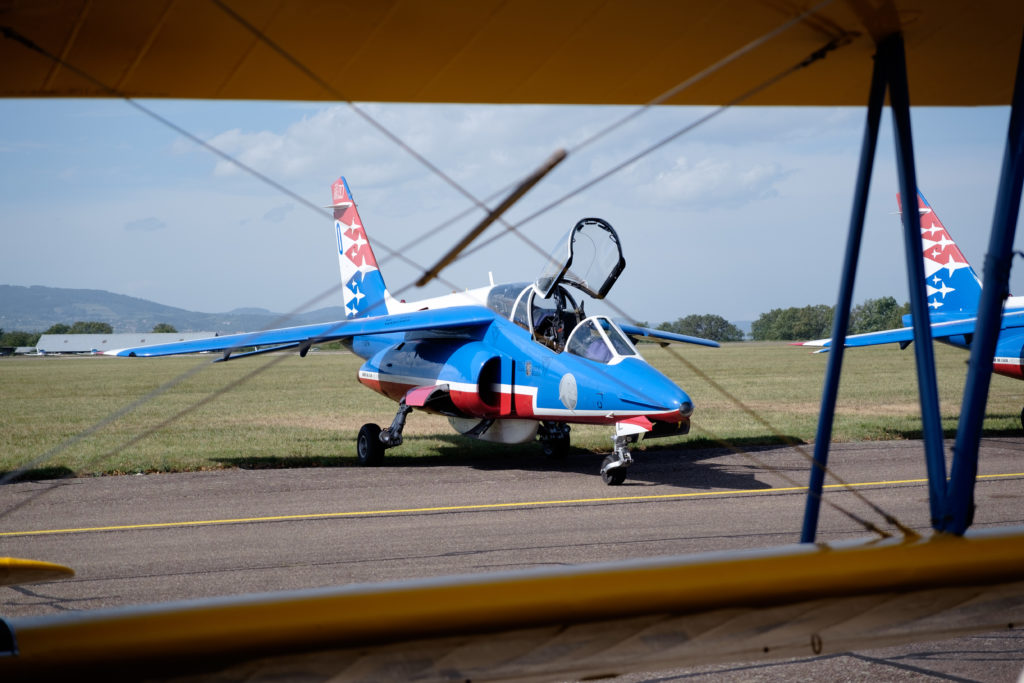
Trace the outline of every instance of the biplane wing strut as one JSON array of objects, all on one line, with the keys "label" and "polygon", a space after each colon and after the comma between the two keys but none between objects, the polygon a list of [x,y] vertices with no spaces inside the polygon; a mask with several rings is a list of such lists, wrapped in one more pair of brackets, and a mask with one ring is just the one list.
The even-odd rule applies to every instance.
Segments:
[{"label": "biplane wing strut", "polygon": [[[929,487],[932,527],[937,531],[961,535],[971,524],[974,509],[973,494],[982,422],[990,381],[1003,301],[1008,291],[1009,271],[1024,174],[1024,43],[1021,44],[1007,140],[988,254],[985,262],[981,299],[949,480],[947,485],[942,431],[923,266],[920,215],[917,211],[902,211],[914,334],[914,341]],[[892,110],[897,151],[897,168],[901,197],[918,196],[909,113],[910,102],[902,34],[895,34],[879,42],[869,96],[867,120],[863,142],[824,387],[801,539],[805,544],[815,541],[821,499],[855,276],[882,106],[888,88]]]}]

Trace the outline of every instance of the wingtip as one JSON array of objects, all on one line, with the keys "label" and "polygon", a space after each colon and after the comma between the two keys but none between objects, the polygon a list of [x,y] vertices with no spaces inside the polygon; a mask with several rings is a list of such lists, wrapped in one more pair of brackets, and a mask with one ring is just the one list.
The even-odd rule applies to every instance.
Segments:
[{"label": "wingtip", "polygon": [[816,340],[795,342],[790,342],[790,345],[813,348],[817,348],[812,353],[818,353],[827,352],[831,346],[831,339],[820,339]]},{"label": "wingtip", "polygon": [[1,557],[0,562],[0,585],[14,585],[41,582],[73,577],[75,573],[73,569],[63,565],[41,561],[10,557]]}]

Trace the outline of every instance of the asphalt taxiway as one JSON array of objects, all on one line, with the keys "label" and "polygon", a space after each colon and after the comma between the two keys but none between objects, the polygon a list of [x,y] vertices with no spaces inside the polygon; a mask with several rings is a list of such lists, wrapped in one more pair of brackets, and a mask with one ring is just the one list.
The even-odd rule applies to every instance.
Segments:
[{"label": "asphalt taxiway", "polygon": [[[601,456],[576,450],[562,461],[546,461],[539,453],[505,450],[456,466],[399,458],[378,468],[240,470],[23,482],[0,488],[0,544],[3,554],[67,564],[77,572],[71,580],[0,589],[0,614],[11,617],[203,597],[702,552],[789,544],[799,541],[808,468],[804,456],[787,447],[759,448],[744,456],[725,449],[694,451],[658,446],[639,451],[623,487],[606,487],[596,473]],[[756,680],[766,678],[900,679],[930,677],[951,680],[1013,681],[1024,668],[1024,634],[1017,630],[948,641],[781,663],[723,666],[631,676],[624,680],[688,680],[712,675],[718,680]],[[909,526],[925,532],[930,526],[922,444],[918,441],[835,444],[830,462],[850,488],[829,481],[819,529],[819,541],[869,536],[863,527],[836,507],[870,519],[873,513],[856,497],[862,495]],[[1024,438],[985,439],[976,494],[975,528],[1024,525]]]}]

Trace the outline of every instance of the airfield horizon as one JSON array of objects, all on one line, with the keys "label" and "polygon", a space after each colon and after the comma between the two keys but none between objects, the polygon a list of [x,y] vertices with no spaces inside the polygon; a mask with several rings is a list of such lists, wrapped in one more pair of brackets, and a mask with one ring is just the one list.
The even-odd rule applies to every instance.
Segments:
[{"label": "airfield horizon", "polygon": [[[392,402],[359,386],[355,378],[361,359],[346,352],[320,351],[301,357],[255,359],[214,365],[210,355],[148,359],[127,359],[87,356],[3,358],[0,362],[0,472],[10,472],[56,450],[53,456],[30,467],[21,479],[208,470],[226,468],[334,467],[356,466],[355,435],[364,422],[388,423],[395,412]],[[646,449],[688,450],[718,445],[739,449],[769,444],[813,442],[827,357],[781,342],[725,342],[721,349],[641,347],[646,358],[691,394],[696,407],[689,436],[640,441],[636,454],[641,460]],[[921,431],[914,354],[891,345],[846,352],[833,438],[837,442],[920,438]],[[514,446],[476,442],[456,435],[443,417],[414,412],[409,419],[404,446],[387,453],[388,463],[455,464],[485,459],[492,451],[514,452],[544,467],[538,444]],[[935,345],[943,429],[947,436],[955,434],[968,355],[959,349]],[[994,375],[984,425],[985,435],[1018,435],[1021,431],[1019,416],[1024,400],[1019,381]],[[595,459],[612,450],[609,428],[573,425],[573,451],[592,451]],[[97,425],[187,372],[193,372],[109,424]],[[90,429],[95,431],[69,445],[60,444]]]}]

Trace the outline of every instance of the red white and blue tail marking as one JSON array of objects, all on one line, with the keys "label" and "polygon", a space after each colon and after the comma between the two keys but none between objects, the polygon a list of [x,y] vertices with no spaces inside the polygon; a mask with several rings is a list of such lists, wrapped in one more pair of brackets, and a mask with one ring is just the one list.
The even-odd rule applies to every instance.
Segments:
[{"label": "red white and blue tail marking", "polygon": [[386,288],[375,257],[363,227],[357,208],[343,176],[332,184],[332,203],[329,208],[334,209],[334,220],[346,317],[348,319],[388,314]]},{"label": "red white and blue tail marking", "polygon": [[[918,200],[923,246],[924,267],[929,310],[934,314],[959,313],[973,313],[977,311],[981,290],[981,284],[976,274],[922,194],[918,191]],[[898,194],[897,199],[902,210],[901,199]]]}]

